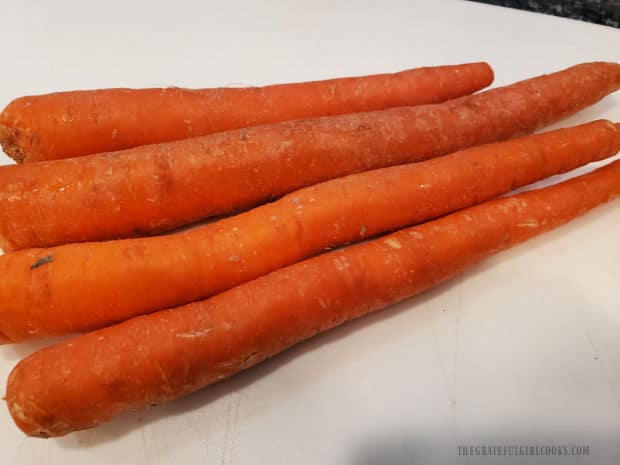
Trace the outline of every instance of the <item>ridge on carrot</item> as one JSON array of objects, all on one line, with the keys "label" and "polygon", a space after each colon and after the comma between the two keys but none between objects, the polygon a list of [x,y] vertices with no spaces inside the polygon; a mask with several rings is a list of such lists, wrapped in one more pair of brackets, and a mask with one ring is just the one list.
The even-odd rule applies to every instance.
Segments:
[{"label": "ridge on carrot", "polygon": [[592,172],[550,187],[490,201],[418,226],[365,243],[309,259],[236,287],[208,300],[134,319],[66,341],[36,352],[20,362],[12,371],[7,382],[6,399],[9,410],[17,426],[29,435],[42,437],[61,436],[76,430],[92,428],[122,412],[178,398],[221,380],[277,354],[301,341],[346,322],[418,294],[449,278],[487,257],[559,226],[620,195],[620,160]]},{"label": "ridge on carrot", "polygon": [[72,244],[46,249],[32,249],[0,256],[0,333],[7,342],[89,330],[145,313],[198,300],[321,252],[325,249],[353,242],[436,217],[495,197],[513,189],[615,154],[620,148],[620,128],[606,120],[473,148],[421,163],[384,168],[329,181],[294,192],[273,203],[183,233],[166,236],[95,243]]},{"label": "ridge on carrot", "polygon": [[7,153],[17,161],[39,161],[79,156],[186,138],[233,129],[295,119],[441,102],[472,93],[489,85],[493,80],[493,71],[487,63],[471,63],[458,65],[418,68],[395,73],[248,88],[185,89],[179,88],[123,89],[107,89],[53,93],[45,95],[21,97],[11,102],[0,115],[0,142]]},{"label": "ridge on carrot", "polygon": [[220,133],[196,138],[73,159],[0,167],[0,246],[6,251],[32,247],[43,247],[73,242],[113,239],[161,232],[208,217],[259,204],[305,186],[357,172],[428,159],[464,148],[529,133],[597,101],[620,86],[620,63],[589,63],[572,67],[562,71],[436,105],[396,108],[382,111],[283,123]]}]

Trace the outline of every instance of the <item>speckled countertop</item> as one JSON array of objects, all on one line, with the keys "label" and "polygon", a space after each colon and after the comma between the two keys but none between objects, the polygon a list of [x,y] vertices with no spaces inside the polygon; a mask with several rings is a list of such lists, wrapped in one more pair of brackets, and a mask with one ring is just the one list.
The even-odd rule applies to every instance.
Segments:
[{"label": "speckled countertop", "polygon": [[515,8],[570,18],[620,28],[620,0],[474,0],[479,2],[502,6]]}]

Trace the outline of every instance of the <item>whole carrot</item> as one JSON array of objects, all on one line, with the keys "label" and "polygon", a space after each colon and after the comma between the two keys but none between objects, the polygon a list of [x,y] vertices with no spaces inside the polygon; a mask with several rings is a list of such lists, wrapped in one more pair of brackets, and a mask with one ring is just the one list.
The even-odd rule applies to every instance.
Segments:
[{"label": "whole carrot", "polygon": [[487,63],[466,64],[412,69],[397,73],[250,88],[187,89],[175,88],[128,89],[111,89],[65,92],[19,98],[11,102],[0,115],[0,139],[5,151],[17,161],[40,161],[78,156],[180,139],[249,126],[303,118],[440,102],[472,93],[489,85],[493,79],[493,72]]},{"label": "whole carrot", "polygon": [[333,247],[427,220],[489,199],[515,188],[614,154],[620,149],[620,129],[606,120],[469,149],[422,163],[392,167],[358,174],[302,189],[277,201],[217,222],[176,235],[95,243],[72,244],[48,249],[25,250],[0,257],[0,331],[6,342],[88,330],[135,316],[201,299]]},{"label": "whole carrot", "polygon": [[239,286],[208,300],[130,320],[44,349],[21,361],[13,370],[7,382],[6,400],[14,421],[27,434],[40,437],[59,436],[77,430],[93,427],[124,411],[181,397],[260,362],[309,337],[407,298],[434,286],[486,257],[565,223],[595,207],[620,195],[620,160],[594,172],[548,188],[499,199],[366,243],[316,257]]},{"label": "whole carrot", "polygon": [[566,70],[438,105],[403,108],[263,126],[117,152],[70,159],[0,168],[0,245],[5,251],[31,247],[42,247],[74,242],[113,239],[163,231],[207,217],[258,204],[304,186],[352,173],[431,158],[463,148],[527,133],[587,106],[620,87],[620,64],[594,63],[579,65]]}]

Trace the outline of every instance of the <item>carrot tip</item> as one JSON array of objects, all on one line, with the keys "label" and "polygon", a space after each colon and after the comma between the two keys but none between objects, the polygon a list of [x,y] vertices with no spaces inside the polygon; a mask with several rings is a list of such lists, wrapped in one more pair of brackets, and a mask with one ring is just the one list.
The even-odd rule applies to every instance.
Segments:
[{"label": "carrot tip", "polygon": [[495,80],[495,72],[494,70],[489,63],[485,62],[482,62],[483,65],[486,65],[486,67],[489,73],[489,81],[487,85],[491,85]]}]

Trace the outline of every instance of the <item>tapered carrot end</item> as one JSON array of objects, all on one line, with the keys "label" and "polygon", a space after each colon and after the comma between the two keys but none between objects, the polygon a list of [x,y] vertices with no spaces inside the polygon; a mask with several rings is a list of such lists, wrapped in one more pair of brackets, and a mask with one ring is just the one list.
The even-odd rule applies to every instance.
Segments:
[{"label": "tapered carrot end", "polygon": [[452,65],[453,68],[457,69],[461,72],[464,70],[471,75],[471,79],[472,83],[475,83],[478,89],[482,89],[492,84],[495,77],[494,72],[490,64],[486,62],[472,62],[474,63],[469,63],[457,65]]},{"label": "tapered carrot end", "polygon": [[493,68],[491,67],[489,63],[485,62],[478,63],[482,66],[485,71],[486,75],[487,86],[492,84],[495,80],[495,76]]},{"label": "tapered carrot end", "polygon": [[620,63],[612,62],[605,62],[601,63],[610,74],[611,78],[609,80],[610,84],[612,88],[611,92],[615,91],[620,89]]}]

